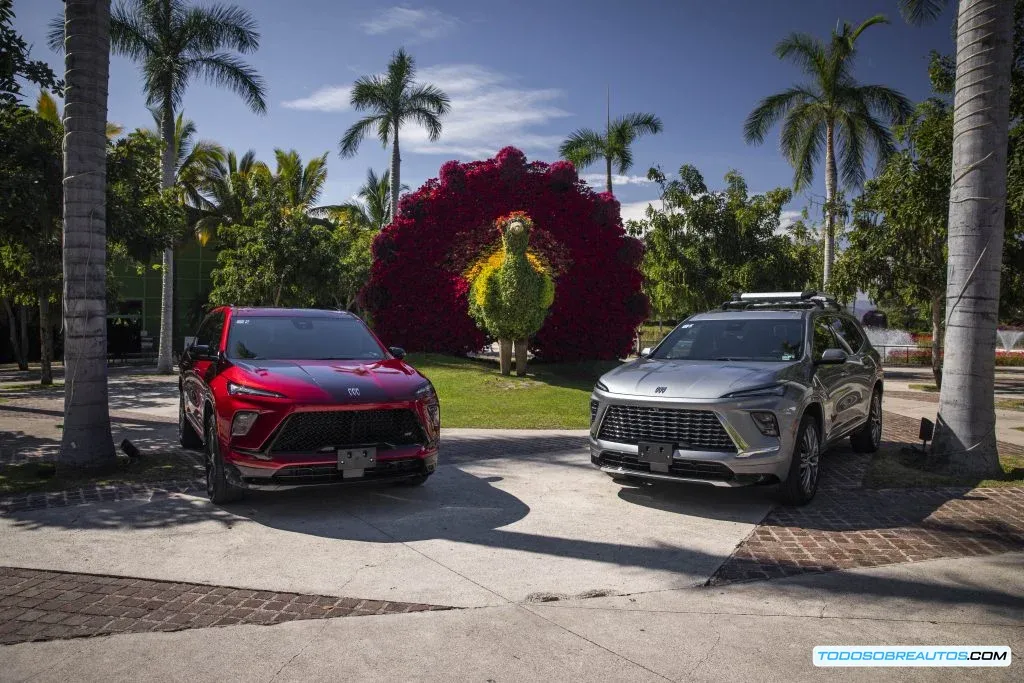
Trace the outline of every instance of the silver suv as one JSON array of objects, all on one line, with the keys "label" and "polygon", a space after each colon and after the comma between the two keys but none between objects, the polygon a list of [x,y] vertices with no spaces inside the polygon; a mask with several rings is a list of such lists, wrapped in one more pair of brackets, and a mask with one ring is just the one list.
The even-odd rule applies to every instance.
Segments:
[{"label": "silver suv", "polygon": [[676,327],[656,348],[602,376],[592,393],[590,440],[592,463],[614,478],[637,478],[693,482],[726,486],[778,483],[782,499],[789,504],[804,505],[817,493],[821,452],[848,435],[856,452],[876,452],[881,440],[883,375],[880,358],[856,320],[831,299],[810,290],[805,292],[740,295],[717,310],[692,316]]}]

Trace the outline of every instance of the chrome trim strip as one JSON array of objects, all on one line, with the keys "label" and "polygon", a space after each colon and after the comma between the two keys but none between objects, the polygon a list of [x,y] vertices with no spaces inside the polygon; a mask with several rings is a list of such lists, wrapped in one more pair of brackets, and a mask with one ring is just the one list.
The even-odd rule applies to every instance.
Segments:
[{"label": "chrome trim strip", "polygon": [[639,471],[617,468],[606,466],[600,466],[600,470],[605,473],[656,480],[699,484],[733,488],[744,486],[744,484],[734,482],[711,480],[689,478]]}]

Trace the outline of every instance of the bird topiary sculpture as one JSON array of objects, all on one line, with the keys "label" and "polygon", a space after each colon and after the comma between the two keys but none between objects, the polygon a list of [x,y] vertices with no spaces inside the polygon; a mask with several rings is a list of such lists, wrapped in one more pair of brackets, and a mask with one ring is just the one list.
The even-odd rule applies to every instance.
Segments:
[{"label": "bird topiary sculpture", "polygon": [[513,344],[515,353],[516,374],[521,376],[526,374],[528,339],[540,329],[554,300],[555,286],[550,271],[539,258],[528,250],[532,222],[525,212],[518,211],[500,218],[495,222],[501,234],[501,245],[484,256],[465,274],[470,283],[469,302],[470,315],[484,331],[499,341],[501,374],[510,375]]}]

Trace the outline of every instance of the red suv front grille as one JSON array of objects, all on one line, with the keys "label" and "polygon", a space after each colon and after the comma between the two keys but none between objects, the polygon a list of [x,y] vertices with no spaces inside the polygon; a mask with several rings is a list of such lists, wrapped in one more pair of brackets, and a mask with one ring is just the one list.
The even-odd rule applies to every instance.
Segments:
[{"label": "red suv front grille", "polygon": [[301,412],[295,413],[288,418],[271,445],[271,453],[308,453],[355,445],[381,445],[400,446],[424,443],[426,439],[413,412],[408,409],[382,409],[378,410],[356,410]]}]

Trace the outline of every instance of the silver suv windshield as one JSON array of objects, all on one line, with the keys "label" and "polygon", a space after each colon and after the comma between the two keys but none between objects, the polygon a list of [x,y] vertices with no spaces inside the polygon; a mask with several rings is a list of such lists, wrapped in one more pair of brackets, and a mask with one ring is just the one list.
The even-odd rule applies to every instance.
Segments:
[{"label": "silver suv windshield", "polygon": [[721,319],[687,321],[675,329],[651,354],[652,358],[666,360],[751,361],[778,362],[793,361],[801,358],[804,341],[804,323],[802,319],[743,318],[730,317]]}]

